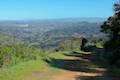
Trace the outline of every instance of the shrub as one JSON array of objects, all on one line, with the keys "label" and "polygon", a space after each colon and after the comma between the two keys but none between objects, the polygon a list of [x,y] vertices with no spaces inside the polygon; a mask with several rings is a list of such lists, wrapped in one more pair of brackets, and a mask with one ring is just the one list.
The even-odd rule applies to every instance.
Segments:
[{"label": "shrub", "polygon": [[0,48],[0,66],[4,67],[5,66],[17,64],[17,63],[30,60],[35,60],[39,57],[43,57],[45,55],[43,55],[41,50],[33,47],[29,47],[28,45],[22,44],[15,44],[17,45],[13,45],[5,46],[5,45],[1,47]]}]

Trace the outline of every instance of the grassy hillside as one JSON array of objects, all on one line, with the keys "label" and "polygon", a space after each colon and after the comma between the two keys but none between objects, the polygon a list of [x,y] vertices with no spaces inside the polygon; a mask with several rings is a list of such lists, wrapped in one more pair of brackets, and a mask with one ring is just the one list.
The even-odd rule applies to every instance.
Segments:
[{"label": "grassy hillside", "polygon": [[[0,34],[0,64],[0,80],[23,80],[27,78],[27,76],[30,77],[29,75],[32,75],[33,72],[37,73],[37,72],[42,74],[46,74],[46,78],[44,75],[44,77],[40,77],[40,79],[47,80],[49,80],[52,75],[54,75],[54,74],[59,72],[59,70],[55,68],[53,68],[49,66],[48,65],[44,60],[49,60],[51,58],[64,58],[64,55],[61,55],[61,52],[57,53],[46,51],[41,50],[40,48],[36,48],[28,44],[23,42],[18,39],[14,38],[14,37],[3,34]],[[37,78],[35,79],[30,78],[32,79],[30,80],[37,80]]]},{"label": "grassy hillside", "polygon": [[[30,77],[29,75],[32,75],[33,72],[39,73],[40,71],[41,75],[45,73],[47,74],[42,77],[38,77],[43,80],[47,80],[51,79],[51,77],[57,73],[61,72],[59,69],[53,68],[49,66],[48,65],[44,60],[45,59],[56,58],[54,59],[64,58],[62,59],[66,58],[65,56],[60,53],[62,53],[64,52],[60,52],[58,53],[49,53],[46,57],[37,59],[36,60],[32,60],[24,62],[22,62],[16,65],[9,67],[5,68],[1,68],[0,71],[0,79],[3,80],[22,80],[26,79],[27,80],[27,76]],[[37,76],[36,79],[35,78],[33,79],[29,79],[31,80],[37,80]]]}]

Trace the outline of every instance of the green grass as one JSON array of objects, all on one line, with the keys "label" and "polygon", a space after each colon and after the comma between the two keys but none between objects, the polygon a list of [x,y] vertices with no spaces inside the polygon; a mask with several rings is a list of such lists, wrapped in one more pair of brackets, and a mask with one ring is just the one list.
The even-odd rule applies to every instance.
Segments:
[{"label": "green grass", "polygon": [[97,42],[99,43],[96,43],[96,47],[99,48],[103,48],[103,44],[101,42]]},{"label": "green grass", "polygon": [[[3,68],[0,69],[0,80],[23,80],[27,77],[25,76],[28,76],[32,74],[32,72],[36,71],[39,72],[37,71],[42,72],[46,72],[51,74],[51,73],[55,74],[60,72],[63,71],[55,68],[51,68],[53,67],[48,66],[48,64],[43,61],[43,60],[39,58],[40,59],[35,60],[31,60],[26,62],[19,63],[11,67]],[[68,52],[58,52],[56,53],[49,53],[49,55],[46,55],[45,59],[46,58],[53,58],[60,59],[58,58],[62,59],[63,57],[63,59],[67,57],[61,54],[66,53]],[[33,79],[31,80],[35,80],[37,79]],[[45,78],[44,80],[46,80]]]},{"label": "green grass", "polygon": [[63,59],[67,57],[62,54],[66,53],[70,53],[67,51],[63,51],[65,52],[61,52],[51,53],[46,57],[51,58],[53,58],[58,59],[58,58],[62,59],[63,57]]},{"label": "green grass", "polygon": [[45,65],[47,64],[41,60],[37,60],[35,61],[30,61],[18,64],[14,66],[8,68],[4,68],[0,69],[0,80],[22,80],[25,76],[33,71],[38,70],[36,71],[41,70],[45,70],[46,69]]}]

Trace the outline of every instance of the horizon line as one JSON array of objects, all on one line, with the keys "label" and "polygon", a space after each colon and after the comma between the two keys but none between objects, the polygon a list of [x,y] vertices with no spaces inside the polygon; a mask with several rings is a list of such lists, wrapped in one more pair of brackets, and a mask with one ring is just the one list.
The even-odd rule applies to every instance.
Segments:
[{"label": "horizon line", "polygon": [[39,19],[33,19],[35,18],[31,19],[0,19],[0,21],[30,21],[34,20],[32,21],[37,20],[56,20],[69,19],[86,19],[90,18],[94,19],[94,18],[98,19],[102,18],[100,19],[107,19],[109,17],[69,17],[67,18],[51,18]]}]

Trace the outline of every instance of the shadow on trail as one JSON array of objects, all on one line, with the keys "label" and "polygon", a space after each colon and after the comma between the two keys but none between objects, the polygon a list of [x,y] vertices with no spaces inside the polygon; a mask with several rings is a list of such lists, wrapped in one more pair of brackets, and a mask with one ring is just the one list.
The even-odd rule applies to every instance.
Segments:
[{"label": "shadow on trail", "polygon": [[112,77],[109,77],[104,75],[102,76],[85,76],[77,77],[76,80],[120,80],[120,79]]},{"label": "shadow on trail", "polygon": [[48,62],[50,66],[61,69],[72,71],[85,72],[95,72],[97,71],[91,68],[92,69],[90,69],[88,64],[84,62],[87,62],[83,60],[73,59],[53,59],[52,57],[51,62],[45,61]]},{"label": "shadow on trail", "polygon": [[68,56],[71,58],[65,59],[58,59],[52,58],[49,60],[43,60],[46,62],[51,66],[57,68],[67,70],[69,71],[80,72],[80,75],[76,76],[76,80],[120,80],[120,78],[118,79],[119,78],[110,77],[107,72],[107,68],[106,68],[100,64],[99,65],[99,61],[95,61],[98,59],[94,58],[94,54],[87,54],[83,53],[71,52],[73,53],[65,54],[63,55]]}]

